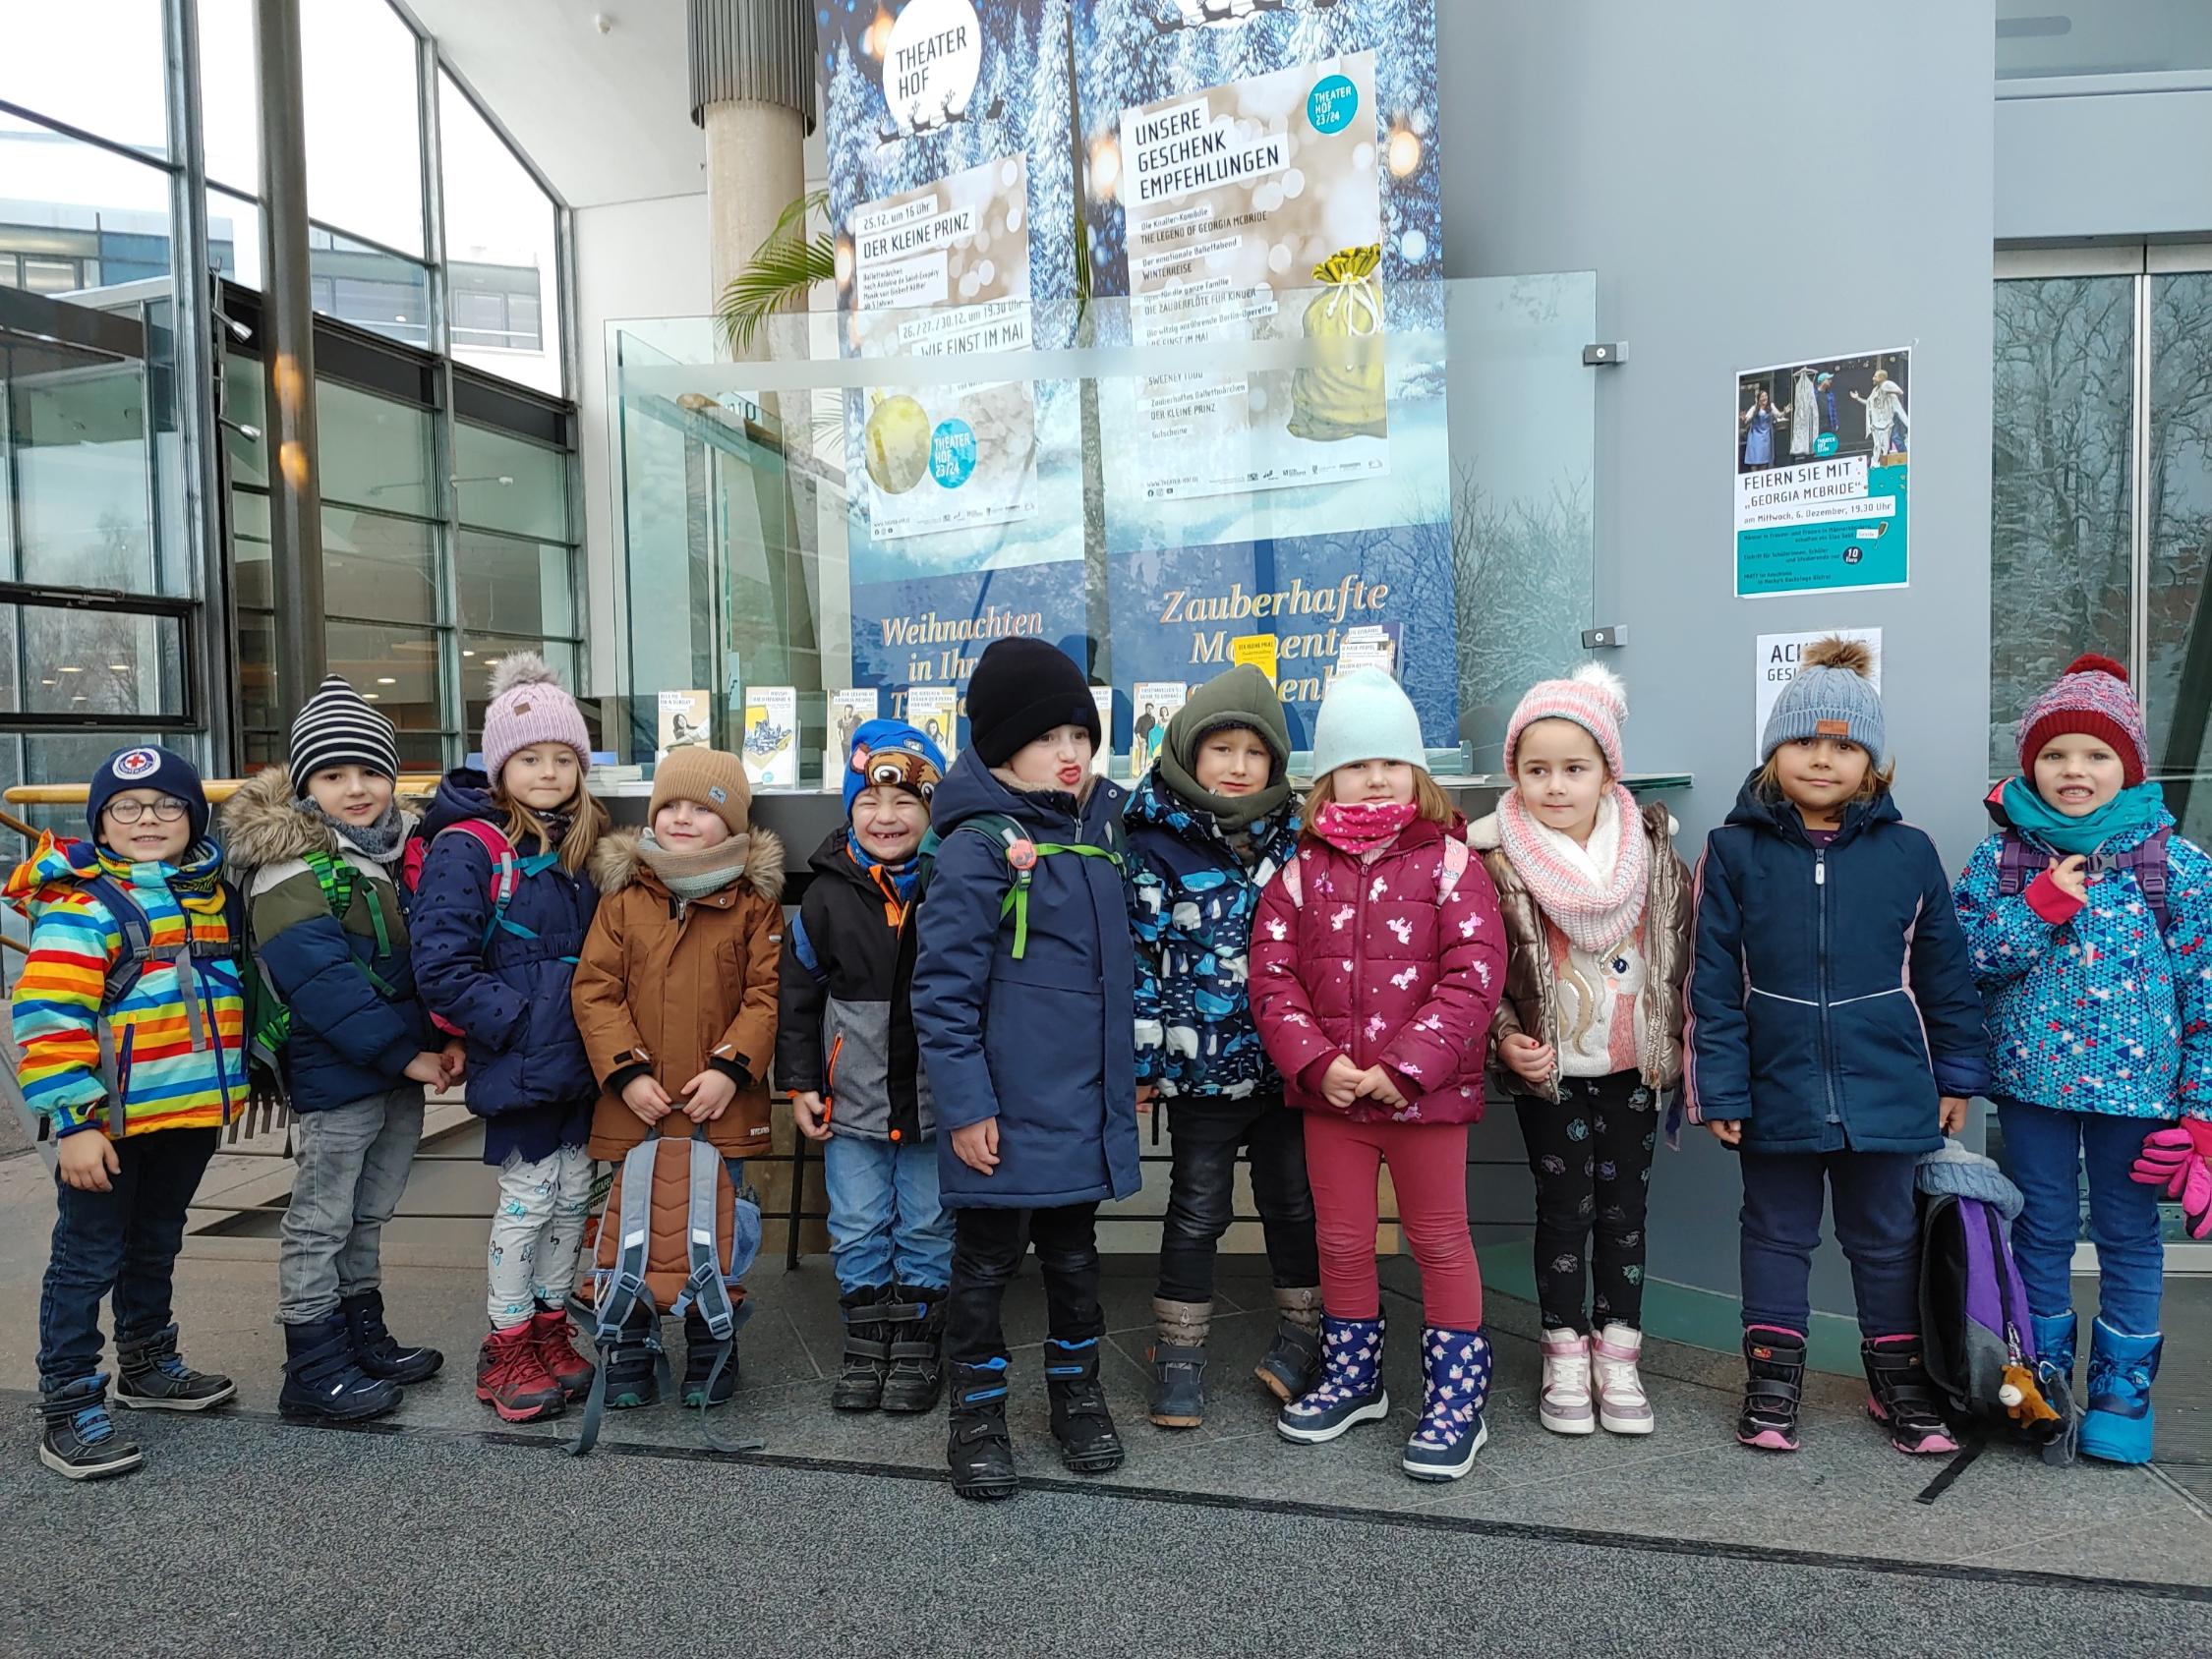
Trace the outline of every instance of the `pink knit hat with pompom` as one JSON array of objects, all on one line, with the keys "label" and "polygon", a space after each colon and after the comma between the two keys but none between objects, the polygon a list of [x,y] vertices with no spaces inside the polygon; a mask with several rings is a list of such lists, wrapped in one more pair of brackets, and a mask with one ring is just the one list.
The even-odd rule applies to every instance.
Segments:
[{"label": "pink knit hat with pompom", "polygon": [[1578,667],[1569,678],[1540,681],[1525,694],[1510,719],[1504,743],[1503,762],[1507,774],[1513,772],[1518,740],[1527,726],[1543,719],[1565,719],[1583,728],[1593,736],[1614,780],[1625,777],[1620,726],[1629,712],[1625,685],[1619,677],[1601,663],[1591,662]]},{"label": "pink knit hat with pompom", "polygon": [[539,654],[519,650],[502,657],[490,677],[491,700],[485,718],[482,746],[488,775],[495,784],[506,761],[522,749],[545,743],[562,743],[577,751],[582,767],[590,767],[590,737],[579,709]]}]

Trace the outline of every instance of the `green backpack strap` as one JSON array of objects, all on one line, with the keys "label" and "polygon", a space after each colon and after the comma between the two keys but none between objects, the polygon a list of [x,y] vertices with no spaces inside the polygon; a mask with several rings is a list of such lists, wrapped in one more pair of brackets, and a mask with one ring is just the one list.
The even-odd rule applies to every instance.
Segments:
[{"label": "green backpack strap", "polygon": [[1118,819],[1110,824],[1105,844],[1036,842],[1014,818],[1001,814],[985,814],[961,822],[953,832],[971,831],[982,834],[999,846],[1014,878],[1002,903],[1001,918],[1013,917],[1014,932],[1013,959],[1023,960],[1026,948],[1028,896],[1038,859],[1063,853],[1107,860],[1119,871],[1125,867],[1126,838]]}]

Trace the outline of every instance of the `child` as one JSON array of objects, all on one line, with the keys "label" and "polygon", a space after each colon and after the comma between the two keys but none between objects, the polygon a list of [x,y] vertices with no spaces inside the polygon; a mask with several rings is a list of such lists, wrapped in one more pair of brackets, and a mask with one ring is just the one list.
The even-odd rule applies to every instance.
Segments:
[{"label": "child", "polygon": [[477,1393],[503,1420],[521,1422],[553,1416],[590,1390],[594,1370],[573,1348],[565,1305],[573,1285],[593,1173],[585,1143],[598,1085],[570,1007],[571,977],[599,898],[587,865],[608,819],[584,784],[590,742],[581,713],[537,654],[519,651],[503,658],[494,671],[482,744],[486,770],[456,769],[442,780],[422,829],[429,841],[410,917],[418,985],[428,1011],[465,1039],[469,1111],[486,1119],[484,1161],[499,1171],[499,1195],[488,1251],[490,1332],[478,1355]]},{"label": "child", "polygon": [[209,807],[193,764],[164,748],[121,748],[102,762],[89,781],[87,814],[93,844],[47,835],[9,879],[4,895],[32,925],[29,955],[12,997],[19,1082],[28,1105],[49,1121],[56,1144],[57,1212],[39,1309],[40,1461],[71,1480],[116,1475],[141,1466],[140,1449],[121,1437],[107,1409],[98,1317],[100,1300],[113,1291],[119,1404],[193,1412],[225,1403],[237,1393],[229,1378],[196,1372],[180,1358],[170,1297],[190,1202],[226,1123],[251,1093],[244,1051],[244,1003],[232,908],[217,847],[206,838]]},{"label": "child", "polygon": [[1394,679],[1369,667],[1337,678],[1325,695],[1314,731],[1314,784],[1298,852],[1262,894],[1251,951],[1252,1012],[1292,1104],[1304,1110],[1306,1150],[1315,1208],[1324,1308],[1322,1381],[1279,1412],[1278,1431],[1293,1442],[1322,1443],[1389,1411],[1380,1372],[1384,1333],[1374,1254],[1379,1166],[1388,1163],[1403,1230],[1423,1275],[1425,1407],[1401,1464],[1417,1480],[1462,1478],[1487,1437],[1483,1415],[1491,1364],[1466,1205],[1467,1127],[1482,1116],[1486,1036],[1503,984],[1504,941],[1495,892],[1464,842],[1464,822],[1427,772],[1419,716]]},{"label": "child", "polygon": [[791,1093],[795,1125],[824,1146],[824,1179],[845,1335],[842,1373],[831,1394],[834,1409],[922,1412],[935,1406],[942,1384],[941,1350],[954,1227],[940,1201],[935,1111],[919,1055],[910,1003],[921,846],[946,762],[936,745],[909,723],[881,718],[860,724],[851,734],[842,785],[846,818],[810,860],[815,874],[786,940],[776,1075]]},{"label": "child", "polygon": [[381,1230],[397,1208],[423,1129],[425,1085],[444,1088],[462,1069],[462,1047],[436,1037],[416,999],[406,927],[393,872],[415,821],[393,799],[398,766],[395,727],[341,677],[331,675],[299,714],[291,730],[289,767],[268,768],[244,785],[221,814],[229,853],[249,904],[251,932],[262,968],[289,1016],[277,1059],[296,1115],[296,1173],[278,1259],[279,1311],[287,1353],[279,1409],[291,1415],[335,1422],[363,1421],[396,1408],[405,1384],[427,1381],[443,1363],[437,1349],[400,1344],[384,1326],[378,1255]]},{"label": "child", "polygon": [[1954,1452],[1923,1368],[1918,1307],[1915,1163],[1964,1123],[1967,1097],[1987,1086],[1982,1016],[1947,877],[1930,838],[1903,823],[1891,791],[1883,711],[1864,644],[1832,638],[1814,644],[1777,699],[1763,735],[1763,760],[1722,828],[1713,831],[1699,869],[1686,1100],[1689,1116],[1742,1155],[1741,1269],[1748,1387],[1736,1436],[1746,1447],[1796,1451],[1812,1254],[1819,1244],[1825,1183],[1834,1198],[1836,1235],[1852,1268],[1871,1413],[1901,1453]]},{"label": "child", "polygon": [[[2068,1267],[2080,1229],[2079,1186],[2086,1164],[2090,1234],[2098,1245],[2100,1314],[2094,1323],[2080,1451],[2117,1463],[2147,1462],[2154,1447],[2150,1386],[2158,1365],[2163,1260],[2157,1189],[2184,1198],[2212,1152],[2212,982],[2198,954],[2212,926],[2212,868],[2203,849],[2177,834],[2158,783],[2147,781],[2143,715],[2118,662],[2085,655],[2029,706],[2020,722],[2019,774],[2002,783],[1987,802],[2001,831],[1980,844],[1954,890],[1977,977],[1989,1001],[1991,1064],[2007,1168],[2026,1201],[2011,1232],[2042,1364],[2070,1377],[2077,1336]],[[2190,1231],[2207,1231],[2200,1202]]]},{"label": "child", "polygon": [[[571,1005],[593,1072],[602,1082],[587,1148],[592,1159],[617,1164],[653,1130],[681,1136],[700,1132],[729,1162],[732,1185],[742,1187],[738,1161],[767,1152],[771,1134],[767,1075],[775,1032],[785,855],[775,834],[749,826],[751,788],[738,756],[697,746],[674,750],[656,769],[647,830],[603,836],[590,865],[601,898],[574,974]],[[659,1398],[653,1349],[643,1308],[607,1359],[606,1402],[616,1409],[651,1404]],[[735,1357],[715,1373],[716,1343],[701,1313],[687,1311],[684,1405],[724,1404],[739,1382]]]},{"label": "child", "polygon": [[1492,1025],[1500,1082],[1515,1098],[1537,1194],[1536,1268],[1543,1335],[1540,1422],[1554,1433],[1649,1434],[1656,1423],[1638,1372],[1647,1200],[1661,1092],[1679,1085],[1692,899],[1688,873],[1673,849],[1671,817],[1662,805],[1639,809],[1621,779],[1625,687],[1608,669],[1594,663],[1531,688],[1508,722],[1503,759],[1515,788],[1470,833],[1497,888],[1510,949],[1505,993]]},{"label": "child", "polygon": [[946,1341],[954,1380],[948,1459],[960,1496],[995,1500],[1016,1489],[1005,1412],[1009,1360],[999,1304],[1028,1243],[1036,1245],[1047,1297],[1046,1376],[1052,1428],[1068,1468],[1094,1473],[1118,1466],[1124,1455],[1099,1381],[1099,1344],[1105,1329],[1094,1223],[1098,1201],[1129,1196],[1140,1184],[1135,1116],[1133,962],[1117,838],[1124,792],[1090,770],[1100,731],[1090,689],[1073,661],[1044,640],[1019,637],[994,641],[974,666],[966,699],[971,738],[937,792],[935,872],[919,912],[912,1016],[938,1115],[941,1198],[956,1215]]},{"label": "child", "polygon": [[1291,743],[1280,701],[1264,673],[1247,663],[1202,686],[1169,721],[1157,762],[1129,801],[1130,907],[1136,947],[1136,1071],[1140,1100],[1156,1094],[1175,1103],[1169,1120],[1173,1166],[1154,1306],[1157,1328],[1149,1420],[1162,1427],[1190,1428],[1202,1422],[1205,1346],[1210,1333],[1216,1245],[1232,1220],[1236,1156],[1249,1146],[1253,1197],[1262,1221],[1279,1316],[1278,1333],[1255,1375],[1280,1402],[1295,1400],[1311,1388],[1318,1367],[1320,1303],[1317,1258],[1301,1118],[1282,1104],[1282,1085],[1254,1027],[1246,984],[1252,921],[1261,891],[1295,849],[1300,820],[1287,773]]}]

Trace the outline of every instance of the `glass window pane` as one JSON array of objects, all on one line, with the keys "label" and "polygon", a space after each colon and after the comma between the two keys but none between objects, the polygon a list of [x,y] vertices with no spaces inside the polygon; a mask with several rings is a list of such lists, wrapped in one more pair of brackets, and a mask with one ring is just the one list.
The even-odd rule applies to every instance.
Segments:
[{"label": "glass window pane", "polygon": [[12,384],[14,463],[22,540],[19,574],[24,581],[143,592],[153,588],[147,450],[145,437],[144,379],[136,365],[27,376]]},{"label": "glass window pane", "polygon": [[343,675],[365,698],[374,703],[403,731],[436,732],[440,729],[438,711],[438,653],[437,633],[429,629],[332,621],[326,627],[326,650],[329,671]]},{"label": "glass window pane", "polygon": [[[0,113],[0,257],[16,255],[17,285],[53,295],[167,274],[171,222],[168,174],[162,169],[70,138],[11,114]],[[0,35],[0,64],[13,59],[13,42]]]},{"label": "glass window pane", "polygon": [[437,550],[434,526],[326,504],[322,516],[326,610],[329,615],[429,623],[437,620]]},{"label": "glass window pane", "polygon": [[269,506],[267,495],[256,490],[234,489],[231,496],[230,530],[233,582],[237,604],[263,610],[273,606],[270,541]]},{"label": "glass window pane", "polygon": [[240,609],[238,613],[237,657],[242,721],[249,728],[277,729],[275,681],[273,618],[269,611]]},{"label": "glass window pane", "polygon": [[2212,272],[2152,276],[2150,410],[2154,505],[2148,574],[2147,660],[2143,672],[2153,770],[2168,774],[2167,799],[2190,838],[2203,841],[2212,830],[2212,619],[2204,603],[2212,545]]},{"label": "glass window pane", "polygon": [[259,98],[252,0],[197,0],[202,99],[203,149],[206,177],[251,195],[259,190]]},{"label": "glass window pane", "polygon": [[262,286],[259,204],[216,190],[206,192],[209,257],[211,265],[222,275],[258,292]]},{"label": "glass window pane", "polygon": [[556,217],[553,203],[449,76],[439,75],[439,110],[446,242],[454,293],[498,294],[527,298],[537,309],[528,331],[513,327],[504,341],[457,330],[453,343],[454,359],[558,395],[563,389],[556,329],[536,326],[536,317],[556,318]]},{"label": "glass window pane", "polygon": [[424,253],[422,176],[415,36],[383,0],[320,0],[300,7],[310,211],[316,219],[416,256]]},{"label": "glass window pane", "polygon": [[183,626],[178,618],[37,606],[0,606],[0,630],[9,661],[28,665],[20,677],[11,670],[5,677],[4,706],[10,712],[113,716],[184,715],[185,712]]},{"label": "glass window pane", "polygon": [[428,348],[430,304],[428,268],[318,227],[311,232],[310,255],[316,311],[373,332],[421,348]]},{"label": "glass window pane", "polygon": [[462,422],[455,424],[456,486],[460,520],[464,524],[554,541],[569,540],[567,457],[559,451]]},{"label": "glass window pane", "polygon": [[1993,466],[1991,772],[1999,777],[2017,770],[2015,726],[2026,703],[2079,652],[2096,651],[2125,661],[2129,651],[2133,283],[2132,277],[2005,280],[1996,284]]},{"label": "glass window pane", "polygon": [[320,490],[326,502],[339,502],[429,517],[437,513],[432,455],[432,430],[429,413],[325,378],[318,383],[318,437],[321,468]]},{"label": "glass window pane", "polygon": [[[0,98],[157,157],[167,155],[162,0],[99,0],[99,4],[28,4],[7,6],[0,57]],[[0,163],[0,177],[15,178],[14,169]]]},{"label": "glass window pane", "polygon": [[461,622],[467,627],[522,635],[570,635],[576,631],[570,569],[571,550],[566,544],[528,542],[463,529],[455,537]]}]

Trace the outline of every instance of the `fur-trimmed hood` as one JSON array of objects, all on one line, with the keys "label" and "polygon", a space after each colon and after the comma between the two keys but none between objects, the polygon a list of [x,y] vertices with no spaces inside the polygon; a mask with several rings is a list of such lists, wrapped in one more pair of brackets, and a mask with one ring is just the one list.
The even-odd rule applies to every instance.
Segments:
[{"label": "fur-trimmed hood", "polygon": [[[740,880],[768,903],[780,903],[786,878],[786,848],[775,832],[757,827],[712,850],[726,857],[732,887]],[[668,886],[641,855],[642,830],[624,830],[602,835],[591,855],[590,872],[602,895],[611,896],[636,884],[666,893]],[[702,903],[729,896],[727,887]]]},{"label": "fur-trimmed hood", "polygon": [[[332,857],[347,852],[368,856],[324,820],[301,809],[287,767],[271,765],[247,779],[217,813],[224,851],[232,867],[247,871],[262,870],[319,852]],[[397,803],[410,833],[419,818],[420,801],[400,796]]]}]

